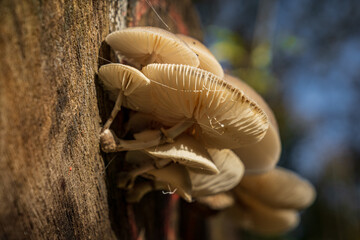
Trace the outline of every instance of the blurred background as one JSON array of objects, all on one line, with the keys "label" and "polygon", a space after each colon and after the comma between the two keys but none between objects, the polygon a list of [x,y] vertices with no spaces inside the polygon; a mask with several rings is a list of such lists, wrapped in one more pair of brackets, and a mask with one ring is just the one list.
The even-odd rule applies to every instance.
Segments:
[{"label": "blurred background", "polygon": [[[308,209],[302,213],[302,220],[300,226],[288,235],[272,239],[360,239],[360,129],[359,125],[360,117],[360,2],[356,0],[339,1],[335,0],[261,0],[198,0],[193,2],[199,12],[204,31],[204,41],[228,73],[240,77],[258,91],[266,100],[274,111],[279,123],[283,147],[280,165],[293,170],[309,180],[315,185],[318,194],[316,202]],[[243,239],[266,239],[244,232],[236,232]]]}]

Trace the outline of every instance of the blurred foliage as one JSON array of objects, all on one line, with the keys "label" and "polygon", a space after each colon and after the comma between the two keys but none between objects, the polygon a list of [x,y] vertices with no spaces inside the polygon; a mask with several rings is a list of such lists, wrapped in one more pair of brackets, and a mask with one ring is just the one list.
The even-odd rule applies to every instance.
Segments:
[{"label": "blurred foliage", "polygon": [[219,61],[224,65],[225,71],[244,80],[258,92],[263,95],[265,95],[270,91],[275,91],[277,88],[277,80],[270,70],[271,58],[271,49],[268,42],[259,44],[253,47],[246,43],[244,39],[237,33],[224,28],[214,27],[216,26],[211,26],[205,31],[213,36],[216,40],[213,44],[209,46],[211,51]]},{"label": "blurred foliage", "polygon": [[209,46],[210,50],[220,62],[228,62],[232,64],[232,66],[237,66],[245,64],[246,58],[248,54],[247,50],[245,48],[243,40],[241,39],[239,35],[227,29],[215,27],[216,26],[210,26],[206,31],[214,36],[217,40],[213,45]]},{"label": "blurred foliage", "polygon": [[303,43],[300,38],[294,35],[287,35],[282,37],[282,41],[280,43],[280,49],[285,52],[289,55],[293,55],[300,54],[303,49]]}]

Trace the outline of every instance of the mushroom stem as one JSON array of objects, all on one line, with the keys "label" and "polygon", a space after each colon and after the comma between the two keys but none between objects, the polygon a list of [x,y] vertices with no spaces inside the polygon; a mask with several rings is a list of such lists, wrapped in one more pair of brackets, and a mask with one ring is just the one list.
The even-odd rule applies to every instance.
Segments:
[{"label": "mushroom stem", "polygon": [[180,135],[184,132],[190,127],[194,124],[194,121],[187,119],[178,123],[172,127],[168,129],[165,129],[161,128],[161,131],[163,135],[167,138],[166,141],[174,142],[173,141],[173,139]]},{"label": "mushroom stem", "polygon": [[118,113],[121,110],[121,106],[123,98],[123,91],[120,91],[115,103],[114,107],[110,115],[110,116],[103,127],[102,133],[105,129],[109,129],[110,126]]},{"label": "mushroom stem", "polygon": [[117,138],[115,134],[108,129],[104,129],[100,136],[100,142],[103,152],[118,152],[123,151],[140,150],[155,146],[162,144],[162,138],[160,130],[148,131],[148,130],[138,133],[139,136],[146,135],[146,137],[144,138],[133,140],[125,140]]}]

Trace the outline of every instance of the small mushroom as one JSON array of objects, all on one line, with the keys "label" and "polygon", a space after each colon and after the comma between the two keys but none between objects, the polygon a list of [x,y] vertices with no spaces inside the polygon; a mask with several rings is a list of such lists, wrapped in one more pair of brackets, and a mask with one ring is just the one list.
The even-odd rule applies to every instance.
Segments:
[{"label": "small mushroom", "polygon": [[190,48],[197,54],[200,62],[200,64],[198,67],[207,71],[211,72],[216,75],[220,78],[224,78],[224,72],[220,64],[206,46],[199,41],[191,37],[185,35],[179,34],[177,34],[178,37],[186,43],[187,43]]},{"label": "small mushroom", "polygon": [[131,151],[126,154],[126,160],[131,163],[138,163],[140,166],[129,172],[122,174],[119,179],[118,186],[122,188],[131,188],[137,176],[146,174],[151,171],[157,173],[152,170],[160,169],[171,163],[178,163],[191,169],[196,172],[199,172],[205,174],[217,174],[220,172],[212,161],[206,150],[190,136],[182,135],[175,142],[152,148],[145,149],[141,152],[135,151]]},{"label": "small mushroom", "polygon": [[[204,70],[184,65],[166,64],[150,64],[143,68],[142,72],[152,81],[151,86],[152,96],[154,107],[152,114],[156,119],[166,126],[171,126],[178,125],[177,131],[181,129],[184,131],[192,125],[194,125],[194,134],[201,143],[206,147],[211,148],[234,148],[255,143],[261,140],[264,136],[268,128],[268,120],[266,114],[255,102],[250,99],[240,90],[231,86],[215,75]],[[180,132],[173,132],[177,134]]]},{"label": "small mushroom", "polygon": [[109,128],[118,113],[121,109],[122,105],[136,110],[140,110],[144,112],[152,112],[152,105],[146,100],[151,97],[149,88],[150,80],[143,75],[139,70],[129,66],[121,64],[108,64],[99,68],[99,76],[105,88],[109,93],[110,98],[116,102],[110,116],[104,125],[100,137],[102,149],[107,152],[116,150],[119,141],[113,132],[110,131]]},{"label": "small mushroom", "polygon": [[282,168],[278,167],[266,173],[245,175],[237,188],[234,189],[235,192],[244,192],[255,197],[270,206],[280,208],[286,208],[301,209],[311,205],[315,198],[316,194],[314,187],[309,182],[293,172]]},{"label": "small mushroom", "polygon": [[[121,108],[121,105],[138,111],[145,112],[151,112],[153,108],[152,104],[148,100],[150,97],[150,80],[141,72],[133,67],[121,64],[114,63],[101,66],[99,70],[99,77],[103,84],[105,89],[109,92],[110,99],[116,102],[113,112],[111,115],[111,121]],[[110,126],[111,122],[109,122],[103,127],[106,128]]]},{"label": "small mushroom", "polygon": [[230,84],[242,90],[247,96],[258,104],[264,111],[267,115],[269,120],[269,127],[263,139],[258,142],[254,144],[234,149],[233,150],[240,158],[243,162],[245,166],[247,173],[259,173],[267,171],[273,169],[278,161],[280,156],[281,150],[281,142],[276,119],[271,109],[259,94],[248,85],[244,82],[236,78],[226,74],[224,80]]},{"label": "small mushroom", "polygon": [[235,223],[244,229],[264,235],[279,235],[289,231],[293,229],[298,225],[299,221],[299,216],[296,210],[292,209],[276,208],[271,207],[263,203],[254,197],[253,197],[242,192],[239,192],[237,195],[239,203],[235,206],[228,209],[227,213]]},{"label": "small mushroom", "polygon": [[182,41],[174,34],[163,29],[154,27],[132,27],[111,33],[106,38],[106,42],[114,49],[127,58],[133,60],[143,66],[152,63],[168,63],[185,64],[196,67],[199,65],[199,60],[195,53]]}]

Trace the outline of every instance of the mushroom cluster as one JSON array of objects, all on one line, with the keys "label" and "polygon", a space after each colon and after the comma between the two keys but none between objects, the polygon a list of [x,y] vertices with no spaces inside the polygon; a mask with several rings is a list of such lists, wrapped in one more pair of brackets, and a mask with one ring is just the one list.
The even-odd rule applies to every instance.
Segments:
[{"label": "mushroom cluster", "polygon": [[[275,167],[280,155],[281,147],[279,133],[275,117],[268,105],[254,90],[239,79],[226,75],[218,62],[209,50],[199,41],[187,36],[174,34],[159,28],[149,27],[133,27],[109,34],[105,41],[132,66],[116,63],[108,64],[100,67],[99,76],[115,105],[100,134],[100,143],[103,151],[108,152],[126,151],[126,161],[133,166],[133,170],[119,173],[118,187],[128,190],[125,198],[130,202],[137,202],[148,192],[154,190],[162,190],[166,193],[176,193],[189,202],[196,200],[214,209],[235,208],[238,216],[234,217],[241,227],[262,233],[278,233],[287,231],[297,224],[296,210],[308,206],[313,200],[315,192],[310,184],[284,170]],[[121,139],[109,128],[122,106],[131,110],[125,131],[132,139]],[[266,211],[266,220],[259,218],[259,211]],[[290,223],[282,223],[286,217],[291,218]],[[137,181],[138,175],[147,180]]]}]

